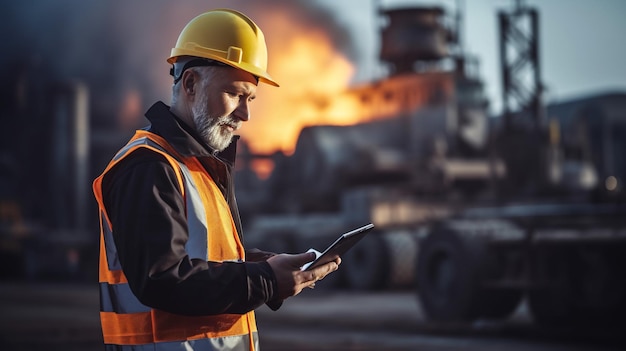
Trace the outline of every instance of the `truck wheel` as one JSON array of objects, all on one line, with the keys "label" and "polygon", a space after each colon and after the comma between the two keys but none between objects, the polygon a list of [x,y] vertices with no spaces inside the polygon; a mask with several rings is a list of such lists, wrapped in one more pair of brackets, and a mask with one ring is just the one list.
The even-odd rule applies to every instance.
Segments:
[{"label": "truck wheel", "polygon": [[554,248],[550,250],[543,250],[537,253],[535,262],[536,274],[540,282],[546,283],[529,293],[529,305],[536,321],[543,324],[552,325],[581,325],[592,326],[619,325],[624,323],[624,313],[626,309],[626,285],[622,277],[624,260],[618,250],[583,248],[558,249]]},{"label": "truck wheel", "polygon": [[483,291],[481,294],[480,313],[479,311],[480,317],[491,319],[502,319],[507,317],[512,314],[521,301],[523,295],[521,290],[513,289],[495,289],[493,290]]},{"label": "truck wheel", "polygon": [[360,241],[342,257],[342,263],[340,267],[344,274],[346,284],[349,289],[363,291],[378,290],[386,286],[390,263],[389,250],[381,232],[372,232],[367,237]]},{"label": "truck wheel", "polygon": [[575,308],[575,303],[569,289],[571,285],[570,279],[576,274],[571,271],[571,253],[555,248],[543,248],[536,251],[533,263],[533,270],[535,278],[539,285],[538,287],[531,290],[528,295],[529,301],[529,307],[536,323],[547,325],[564,325],[575,324],[578,315]]},{"label": "truck wheel", "polygon": [[599,248],[581,248],[575,251],[575,262],[578,280],[574,280],[573,290],[576,295],[576,301],[579,301],[578,309],[584,321],[593,325],[608,325],[621,324],[624,320],[624,301],[626,285],[622,276],[623,269],[619,262],[619,256],[612,254],[611,250]]},{"label": "truck wheel", "polygon": [[502,282],[522,276],[524,269],[524,256],[520,248],[513,244],[509,243],[504,247],[495,243],[497,242],[498,232],[494,232],[485,251],[481,256],[482,261],[481,265],[480,278],[482,282],[479,297],[479,316],[483,318],[492,319],[503,319],[511,315],[519,304],[523,296],[523,288],[519,286],[515,286],[511,284],[503,284],[494,287],[493,283]]},{"label": "truck wheel", "polygon": [[431,320],[442,322],[459,322],[470,321],[477,317],[477,308],[479,304],[479,283],[477,278],[480,264],[480,253],[472,239],[464,236],[447,228],[441,228],[431,232],[420,244],[416,273],[417,293],[425,312]]}]

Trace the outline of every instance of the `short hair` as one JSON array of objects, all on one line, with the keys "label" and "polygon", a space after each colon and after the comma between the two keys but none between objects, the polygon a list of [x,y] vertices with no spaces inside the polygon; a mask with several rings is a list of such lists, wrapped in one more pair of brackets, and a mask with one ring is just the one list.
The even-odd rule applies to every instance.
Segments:
[{"label": "short hair", "polygon": [[[187,69],[195,73],[199,76],[202,83],[204,84],[207,80],[211,78],[212,72],[216,66],[194,66],[196,67],[191,67]],[[182,84],[182,79],[180,79],[174,83],[172,87],[171,105],[176,105],[178,100]],[[182,78],[182,72],[181,75]]]}]

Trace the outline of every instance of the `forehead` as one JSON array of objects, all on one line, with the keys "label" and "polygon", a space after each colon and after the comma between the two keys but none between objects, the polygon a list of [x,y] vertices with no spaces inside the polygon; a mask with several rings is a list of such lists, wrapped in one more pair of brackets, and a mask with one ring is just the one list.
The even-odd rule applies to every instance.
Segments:
[{"label": "forehead", "polygon": [[213,67],[215,70],[215,74],[214,78],[216,78],[224,84],[232,84],[240,86],[244,86],[251,89],[257,87],[258,81],[256,77],[250,73],[244,71],[233,67],[227,66],[222,66],[218,67]]}]

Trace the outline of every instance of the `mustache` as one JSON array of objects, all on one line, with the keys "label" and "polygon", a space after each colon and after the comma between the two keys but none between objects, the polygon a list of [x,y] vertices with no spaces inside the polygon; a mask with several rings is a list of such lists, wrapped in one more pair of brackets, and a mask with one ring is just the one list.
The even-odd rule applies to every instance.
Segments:
[{"label": "mustache", "polygon": [[229,126],[235,130],[237,130],[241,127],[242,123],[241,121],[231,116],[226,116],[219,119],[218,120],[216,124],[221,125]]}]

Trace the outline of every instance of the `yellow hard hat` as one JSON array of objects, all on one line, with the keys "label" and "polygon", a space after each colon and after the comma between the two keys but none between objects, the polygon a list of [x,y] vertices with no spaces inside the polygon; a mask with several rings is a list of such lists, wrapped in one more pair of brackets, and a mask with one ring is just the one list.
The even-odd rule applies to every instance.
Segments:
[{"label": "yellow hard hat", "polygon": [[230,9],[217,9],[199,15],[190,21],[181,32],[176,44],[172,50],[167,62],[173,64],[178,61],[181,56],[189,56],[203,58],[220,62],[253,74],[262,82],[275,86],[279,86],[267,72],[267,49],[264,36],[260,28],[249,18],[240,12]]}]

